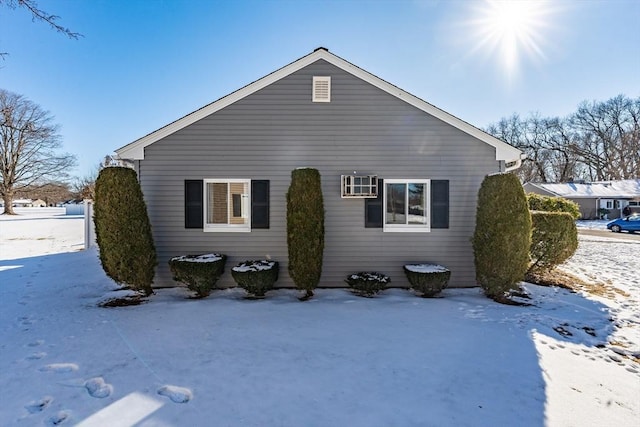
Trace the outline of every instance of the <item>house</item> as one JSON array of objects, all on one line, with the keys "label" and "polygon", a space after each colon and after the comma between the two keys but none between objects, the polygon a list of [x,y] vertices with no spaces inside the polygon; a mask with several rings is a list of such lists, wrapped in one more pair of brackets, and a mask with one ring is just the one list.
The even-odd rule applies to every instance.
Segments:
[{"label": "house", "polygon": [[[360,271],[378,271],[391,276],[393,286],[408,286],[402,267],[405,263],[430,262],[444,265],[452,271],[450,286],[467,287],[476,285],[471,237],[474,231],[477,193],[485,175],[519,167],[522,152],[320,47],[312,53],[115,151],[120,159],[134,164],[147,204],[159,261],[155,286],[173,285],[166,261],[172,256],[210,252],[225,253],[231,266],[243,260],[271,258],[280,262],[281,270],[278,287],[294,286],[287,272],[286,194],[293,169],[312,166],[320,171],[325,208],[325,248],[321,287],[341,287],[347,275]],[[234,284],[228,273],[221,280],[221,284]]]},{"label": "house", "polygon": [[528,183],[524,184],[525,191],[547,196],[562,197],[579,204],[582,219],[595,219],[603,217],[610,219],[622,217],[622,210],[628,205],[632,212],[640,213],[640,179],[627,180],[588,182],[544,183]]}]

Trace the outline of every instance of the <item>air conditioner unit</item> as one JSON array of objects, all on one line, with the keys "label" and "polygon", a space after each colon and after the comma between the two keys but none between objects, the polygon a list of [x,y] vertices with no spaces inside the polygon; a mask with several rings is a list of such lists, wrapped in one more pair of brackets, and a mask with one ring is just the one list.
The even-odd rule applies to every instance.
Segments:
[{"label": "air conditioner unit", "polygon": [[341,198],[377,198],[378,194],[377,177],[376,175],[341,175]]}]

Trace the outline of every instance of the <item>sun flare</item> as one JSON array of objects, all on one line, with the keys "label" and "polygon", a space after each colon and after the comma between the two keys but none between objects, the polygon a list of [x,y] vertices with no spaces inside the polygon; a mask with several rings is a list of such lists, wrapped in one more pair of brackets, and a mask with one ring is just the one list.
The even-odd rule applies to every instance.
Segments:
[{"label": "sun flare", "polygon": [[552,12],[550,2],[545,0],[486,0],[473,11],[476,17],[472,22],[477,41],[473,51],[482,50],[491,55],[497,54],[505,72],[510,78],[517,73],[519,65],[524,57],[534,60],[541,60],[545,59],[543,47],[546,42],[545,31],[549,25]]}]

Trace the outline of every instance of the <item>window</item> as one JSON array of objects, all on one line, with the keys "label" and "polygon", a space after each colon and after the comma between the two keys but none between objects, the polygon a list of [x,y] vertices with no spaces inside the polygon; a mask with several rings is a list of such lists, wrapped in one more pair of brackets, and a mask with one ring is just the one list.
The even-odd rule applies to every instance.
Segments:
[{"label": "window", "polygon": [[342,188],[341,197],[344,198],[377,198],[377,177],[374,175],[359,176],[353,175],[341,175]]},{"label": "window", "polygon": [[430,231],[430,224],[428,216],[430,209],[429,203],[430,197],[430,180],[410,180],[388,179],[384,181],[384,198],[383,202],[384,210],[384,231],[413,232],[426,232]]},{"label": "window", "polygon": [[314,76],[312,82],[312,102],[330,102],[331,96],[331,76]]},{"label": "window", "polygon": [[211,179],[213,180],[204,180],[204,229],[207,231],[250,231],[251,227],[250,212],[250,180],[235,179],[221,180]]},{"label": "window", "polygon": [[604,206],[605,209],[613,209],[613,201],[611,200],[603,200],[602,202]]},{"label": "window", "polygon": [[640,206],[640,201],[629,201],[628,205],[632,207],[636,207]]}]

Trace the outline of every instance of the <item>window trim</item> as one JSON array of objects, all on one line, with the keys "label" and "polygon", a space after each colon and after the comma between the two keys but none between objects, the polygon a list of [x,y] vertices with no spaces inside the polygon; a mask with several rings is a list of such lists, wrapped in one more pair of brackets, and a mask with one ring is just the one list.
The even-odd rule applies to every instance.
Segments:
[{"label": "window trim", "polygon": [[[213,179],[203,179],[203,231],[208,232],[251,232],[251,179],[223,178],[215,178]],[[247,189],[246,197],[243,198],[241,206],[242,206],[242,215],[241,217],[245,219],[245,224],[214,224],[208,223],[208,217],[207,212],[208,208],[207,191],[208,184],[213,184],[216,183],[224,183],[228,185],[235,183],[241,183],[245,185]],[[229,194],[227,197],[227,203],[229,203]],[[229,222],[229,209],[227,214]]]},{"label": "window trim", "polygon": [[[419,233],[431,231],[431,179],[384,179],[383,190],[383,201],[382,205],[383,209],[383,232],[415,232]],[[412,183],[421,184],[425,184],[425,192],[424,196],[425,204],[425,224],[387,224],[387,184],[403,184],[408,185]],[[408,191],[405,200],[405,206],[408,206]]]}]

